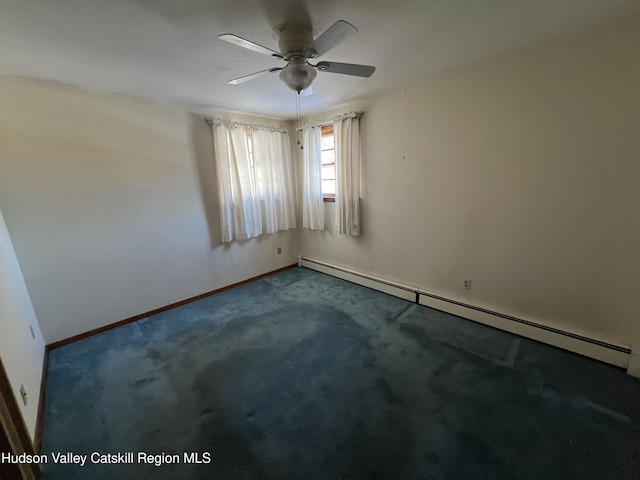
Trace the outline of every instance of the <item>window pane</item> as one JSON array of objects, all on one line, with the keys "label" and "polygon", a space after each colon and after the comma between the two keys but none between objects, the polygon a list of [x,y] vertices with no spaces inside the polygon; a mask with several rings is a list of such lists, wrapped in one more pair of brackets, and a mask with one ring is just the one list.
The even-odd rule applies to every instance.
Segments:
[{"label": "window pane", "polygon": [[323,166],[322,169],[322,180],[335,180],[335,165],[332,165],[328,166]]},{"label": "window pane", "polygon": [[333,149],[334,147],[334,138],[333,134],[328,136],[323,136],[321,139],[321,149],[324,150],[329,149]]},{"label": "window pane", "polygon": [[322,190],[323,194],[331,194],[335,195],[335,180],[323,180],[322,183]]},{"label": "window pane", "polygon": [[322,151],[321,157],[322,163],[323,165],[327,164],[331,164],[335,163],[335,152],[334,150],[331,150],[327,151]]}]

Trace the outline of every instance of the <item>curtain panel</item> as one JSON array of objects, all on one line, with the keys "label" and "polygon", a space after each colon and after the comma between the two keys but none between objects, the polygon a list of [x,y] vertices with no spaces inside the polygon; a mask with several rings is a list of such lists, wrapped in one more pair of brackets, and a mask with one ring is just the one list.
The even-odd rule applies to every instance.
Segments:
[{"label": "curtain panel", "polygon": [[303,129],[303,227],[315,230],[324,230],[324,210],[322,188],[322,169],[321,146],[321,127],[308,126]]},{"label": "curtain panel", "polygon": [[334,130],[336,161],[335,229],[337,233],[355,236],[360,235],[360,214],[359,210],[360,200],[360,176],[361,154],[360,129],[360,118],[356,115],[348,115],[334,120]]},{"label": "curtain panel", "polygon": [[268,233],[295,228],[295,214],[289,138],[288,133],[267,128],[252,128],[246,125],[218,121],[212,123],[214,146],[214,158],[216,170],[220,213],[222,242],[229,242],[235,239],[253,238]]}]

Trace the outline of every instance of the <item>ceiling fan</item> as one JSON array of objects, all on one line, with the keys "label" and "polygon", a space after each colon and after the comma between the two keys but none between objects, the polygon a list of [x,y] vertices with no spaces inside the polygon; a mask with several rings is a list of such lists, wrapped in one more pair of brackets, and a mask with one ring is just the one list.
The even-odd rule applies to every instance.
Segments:
[{"label": "ceiling fan", "polygon": [[376,71],[374,66],[324,61],[312,64],[310,60],[323,55],[359,31],[352,24],[340,19],[314,40],[311,25],[286,25],[275,28],[279,38],[279,52],[233,34],[223,34],[218,36],[219,39],[250,50],[277,58],[288,63],[283,67],[275,67],[260,71],[231,80],[227,83],[234,84],[239,84],[259,77],[268,73],[280,72],[279,77],[288,87],[298,93],[309,88],[316,76],[318,71],[364,77],[369,77]]}]

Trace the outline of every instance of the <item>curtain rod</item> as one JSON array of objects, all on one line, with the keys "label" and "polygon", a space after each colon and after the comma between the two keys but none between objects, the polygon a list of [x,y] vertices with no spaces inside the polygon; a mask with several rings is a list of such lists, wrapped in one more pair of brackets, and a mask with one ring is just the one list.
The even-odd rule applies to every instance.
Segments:
[{"label": "curtain rod", "polygon": [[262,129],[264,130],[277,131],[281,133],[288,133],[288,129],[285,127],[269,125],[261,124],[253,124],[244,122],[227,120],[223,119],[218,119],[214,120],[208,117],[204,119],[209,126],[213,126],[214,123],[220,125],[224,124],[225,125],[234,126],[232,127],[243,126],[252,129],[258,130]]},{"label": "curtain rod", "polygon": [[343,114],[339,115],[330,120],[315,122],[304,125],[296,130],[300,131],[305,128],[312,127],[316,127],[328,125],[340,119],[347,118],[361,118],[364,112],[360,111],[354,111]]}]

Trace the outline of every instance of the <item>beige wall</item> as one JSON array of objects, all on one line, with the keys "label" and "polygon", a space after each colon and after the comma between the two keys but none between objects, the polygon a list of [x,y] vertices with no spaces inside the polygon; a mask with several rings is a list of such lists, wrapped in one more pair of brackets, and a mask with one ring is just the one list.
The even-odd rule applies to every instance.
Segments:
[{"label": "beige wall", "polygon": [[[277,121],[219,112],[207,112],[116,95],[96,93],[0,77],[0,206],[3,210],[45,340],[50,343],[270,271],[295,262],[298,250],[295,230],[220,246],[219,219],[212,154],[211,131],[204,121],[205,115],[273,124]],[[278,245],[283,248],[283,255],[276,254]]]},{"label": "beige wall", "polygon": [[[32,440],[33,440],[36,426],[45,346],[40,329],[6,225],[0,210],[0,357],[7,373],[15,397]],[[26,407],[21,399],[20,388],[23,384],[27,395]]]},{"label": "beige wall", "polygon": [[[332,232],[302,231],[299,245],[304,255],[357,269],[470,303],[615,343],[640,347],[639,295],[640,251],[640,23],[635,17],[613,26],[588,32],[556,44],[511,55],[436,77],[314,117],[317,121],[351,109],[363,109],[364,151],[362,208],[363,222],[361,238],[342,237]],[[325,204],[327,224],[333,226],[333,204]],[[462,276],[472,278],[472,290],[461,290]]]}]

